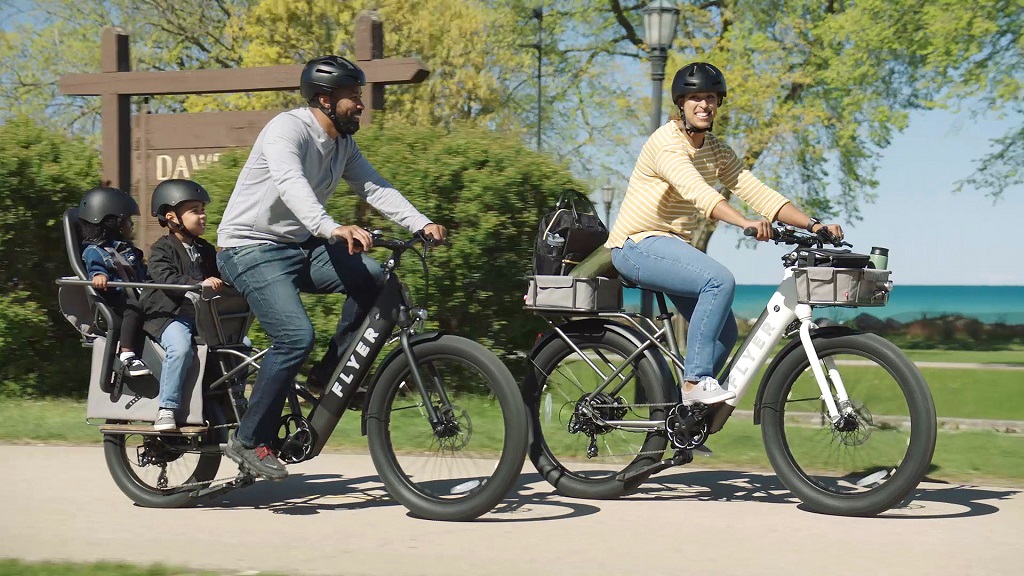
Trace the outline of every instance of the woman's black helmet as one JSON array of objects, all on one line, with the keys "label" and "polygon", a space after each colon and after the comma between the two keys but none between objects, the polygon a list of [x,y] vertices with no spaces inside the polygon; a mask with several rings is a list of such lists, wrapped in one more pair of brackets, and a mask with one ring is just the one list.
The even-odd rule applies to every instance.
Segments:
[{"label": "woman's black helmet", "polygon": [[139,215],[138,203],[128,194],[116,188],[110,187],[97,187],[86,192],[79,206],[78,218],[93,224],[99,224],[109,216],[115,216],[120,220],[135,215]]},{"label": "woman's black helmet", "polygon": [[162,220],[168,209],[172,209],[183,202],[192,200],[202,202],[206,204],[210,202],[210,197],[207,191],[199,184],[191,180],[179,179],[171,179],[161,182],[154,190],[151,203],[152,215]]},{"label": "woman's black helmet", "polygon": [[329,55],[310,60],[303,69],[300,81],[300,93],[304,100],[309,101],[320,93],[330,94],[334,89],[352,86],[363,86],[366,82],[364,73],[357,65],[342,57],[334,55]]},{"label": "woman's black helmet", "polygon": [[723,74],[718,68],[711,64],[703,62],[696,62],[685,65],[675,74],[672,84],[672,102],[678,105],[681,96],[692,93],[713,92],[718,94],[720,101],[727,95],[727,88],[725,79]]}]

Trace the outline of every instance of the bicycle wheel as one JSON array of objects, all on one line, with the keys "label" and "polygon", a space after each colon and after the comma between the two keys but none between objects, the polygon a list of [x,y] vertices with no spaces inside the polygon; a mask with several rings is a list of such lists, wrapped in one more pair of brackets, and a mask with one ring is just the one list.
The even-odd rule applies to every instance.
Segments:
[{"label": "bicycle wheel", "polygon": [[215,478],[221,461],[221,454],[211,452],[197,453],[191,450],[187,440],[181,437],[125,434],[106,434],[104,438],[104,454],[108,469],[115,483],[123,493],[139,506],[157,508],[173,508],[188,505],[191,500],[189,493]]},{"label": "bicycle wheel", "polygon": [[[669,442],[664,432],[628,431],[601,424],[591,416],[596,413],[602,420],[637,420],[664,421],[671,402],[661,371],[653,362],[643,357],[630,363],[602,394],[589,398],[604,380],[565,341],[556,339],[534,354],[523,391],[530,420],[530,458],[539,473],[561,493],[571,497],[594,499],[616,498],[633,490],[651,475],[634,472],[660,461]],[[603,329],[573,332],[570,328],[566,333],[576,346],[607,375],[618,369],[637,348],[625,336]],[[634,402],[641,389],[646,400],[640,405]]]},{"label": "bicycle wheel", "polygon": [[512,375],[495,355],[475,342],[452,335],[443,335],[435,340],[415,343],[413,348],[418,364],[416,368],[430,392],[430,402],[442,420],[434,425],[429,421],[423,397],[416,386],[408,360],[403,354],[385,368],[370,393],[366,417],[369,451],[382,481],[391,495],[417,516],[434,520],[461,521],[474,519],[491,510],[513,489],[524,464],[527,440],[527,422],[521,398]]},{"label": "bicycle wheel", "polygon": [[836,425],[829,421],[820,390],[802,348],[796,348],[782,360],[767,384],[761,409],[763,439],[771,464],[784,485],[811,509],[822,513],[850,516],[876,515],[897,505],[918,485],[928,471],[936,441],[936,414],[929,388],[916,366],[893,344],[877,335],[851,332],[815,338],[814,345],[833,388],[838,374],[849,398],[848,412]]}]

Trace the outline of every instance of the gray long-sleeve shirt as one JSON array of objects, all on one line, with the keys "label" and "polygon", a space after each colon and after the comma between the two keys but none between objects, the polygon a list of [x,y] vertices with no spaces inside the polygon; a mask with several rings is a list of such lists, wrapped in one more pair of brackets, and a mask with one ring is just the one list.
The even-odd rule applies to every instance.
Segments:
[{"label": "gray long-sleeve shirt", "polygon": [[418,231],[431,222],[366,161],[351,137],[330,139],[309,108],[301,108],[281,113],[272,119],[261,132],[239,176],[218,229],[218,245],[225,248],[264,243],[294,243],[306,241],[311,235],[328,238],[339,225],[325,210],[324,205],[342,179],[378,211],[411,231]]}]

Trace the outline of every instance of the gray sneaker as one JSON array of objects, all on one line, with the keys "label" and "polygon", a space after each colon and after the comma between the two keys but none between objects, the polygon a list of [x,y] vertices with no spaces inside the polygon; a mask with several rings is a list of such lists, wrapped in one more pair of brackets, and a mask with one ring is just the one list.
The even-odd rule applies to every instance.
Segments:
[{"label": "gray sneaker", "polygon": [[164,408],[158,410],[157,418],[154,423],[153,428],[158,431],[168,431],[177,429],[177,424],[175,418],[175,414],[173,410]]},{"label": "gray sneaker", "polygon": [[706,376],[696,383],[696,386],[688,392],[685,389],[685,384],[682,392],[683,404],[689,406],[696,403],[700,403],[708,405],[722,402],[730,399],[735,398],[735,393],[722,388],[716,379]]},{"label": "gray sneaker", "polygon": [[260,477],[271,480],[283,480],[289,475],[283,464],[269,447],[262,445],[252,448],[247,448],[237,439],[236,431],[232,430],[228,439],[224,453],[232,460]]}]

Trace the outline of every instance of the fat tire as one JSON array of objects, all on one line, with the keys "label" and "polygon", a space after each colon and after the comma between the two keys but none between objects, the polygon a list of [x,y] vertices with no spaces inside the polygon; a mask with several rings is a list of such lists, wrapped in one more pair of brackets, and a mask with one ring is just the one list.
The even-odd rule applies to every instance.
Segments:
[{"label": "fat tire", "polygon": [[810,364],[802,347],[797,347],[781,361],[766,386],[761,413],[762,435],[768,458],[780,481],[809,508],[820,513],[844,516],[874,516],[895,507],[916,488],[929,470],[936,442],[937,420],[930,389],[917,367],[896,345],[876,335],[851,331],[843,335],[814,338],[814,348],[821,356],[845,352],[859,353],[888,370],[903,391],[912,423],[910,441],[906,454],[895,475],[877,488],[863,493],[849,494],[836,494],[824,490],[805,474],[795,462],[786,441],[783,412],[769,407],[783,405],[793,384]]},{"label": "fat tire", "polygon": [[[137,476],[132,470],[126,450],[125,441],[128,435],[120,434],[104,434],[104,454],[108,470],[115,484],[127,497],[140,506],[151,508],[175,508],[187,506],[192,503],[193,499],[188,492],[180,492],[170,493],[149,485]],[[191,476],[186,482],[209,482],[215,478],[221,462],[221,453],[202,453]],[[108,423],[121,423],[109,421]]]},{"label": "fat tire", "polygon": [[497,467],[484,486],[471,497],[452,500],[437,498],[421,490],[405,476],[397,460],[390,438],[387,422],[391,402],[401,383],[411,371],[408,361],[404,354],[388,365],[372,389],[367,403],[366,428],[370,455],[381,480],[390,494],[416,516],[430,520],[453,521],[473,520],[495,508],[512,490],[517,483],[525,461],[528,431],[527,418],[515,380],[509,370],[493,353],[474,341],[454,335],[445,334],[432,341],[412,342],[413,349],[418,361],[446,358],[460,359],[479,370],[499,403],[504,419],[504,441]]},{"label": "fat tire", "polygon": [[[632,492],[650,477],[651,473],[629,474],[660,461],[669,440],[664,433],[648,433],[640,451],[653,454],[639,455],[619,472],[624,476],[630,476],[629,480],[623,481],[614,476],[599,479],[581,477],[562,465],[550,450],[543,436],[540,418],[542,393],[547,375],[568,355],[574,352],[566,342],[559,338],[553,340],[532,355],[523,389],[530,425],[530,439],[529,456],[538,473],[561,494],[572,498],[591,499],[615,499]],[[624,358],[635,352],[636,346],[622,335],[607,330],[578,332],[567,329],[566,334],[576,345],[582,347],[599,344],[613,350]],[[641,357],[635,369],[649,403],[667,403],[672,401],[668,387],[659,369],[647,358]],[[655,408],[651,410],[651,420],[665,419],[667,412],[664,408]]]}]

